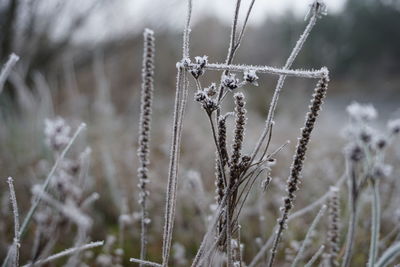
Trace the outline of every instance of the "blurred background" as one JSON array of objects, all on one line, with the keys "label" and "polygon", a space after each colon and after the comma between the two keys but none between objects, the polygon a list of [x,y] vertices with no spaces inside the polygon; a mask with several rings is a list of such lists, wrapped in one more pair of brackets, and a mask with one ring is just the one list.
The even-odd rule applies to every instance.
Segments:
[{"label": "blurred background", "polygon": [[[95,0],[73,1],[45,0],[1,0],[0,5],[0,62],[4,65],[12,51],[20,57],[0,96],[0,177],[14,176],[22,215],[30,205],[30,187],[45,176],[47,165],[53,159],[44,142],[43,128],[45,118],[64,117],[75,128],[82,120],[88,124],[88,130],[73,149],[73,154],[83,150],[87,144],[92,150],[91,176],[93,181],[91,188],[102,196],[95,206],[95,224],[94,239],[104,239],[108,232],[116,232],[122,201],[131,213],[137,209],[136,151],[139,110],[143,40],[142,33],[145,27],[155,30],[156,40],[155,94],[151,172],[155,180],[150,186],[154,221],[151,226],[153,233],[149,255],[158,259],[163,211],[160,204],[164,199],[175,85],[176,63],[181,59],[182,31],[186,15],[186,1],[178,0]],[[373,103],[379,112],[378,126],[385,125],[386,119],[400,116],[400,0],[327,0],[328,15],[319,20],[293,67],[306,69],[328,67],[331,74],[328,97],[313,139],[308,162],[318,159],[320,164],[306,166],[305,175],[320,178],[322,192],[340,175],[343,168],[341,131],[347,121],[345,107],[353,101]],[[282,66],[306,24],[304,18],[310,4],[309,0],[256,1],[243,42],[235,59],[235,63]],[[230,26],[235,1],[221,0],[194,1],[193,22],[191,37],[191,56],[207,55],[210,62],[224,62],[229,44]],[[209,204],[213,202],[214,178],[213,148],[206,117],[194,101],[189,103],[183,140],[182,178],[199,175],[209,199]],[[294,78],[288,78],[278,108],[273,143],[275,148],[287,140],[295,141],[316,81]],[[263,126],[277,77],[268,75],[260,75],[260,86],[245,88],[244,93],[248,99],[249,125],[246,135],[246,149],[251,149]],[[184,214],[179,212],[176,239],[194,249],[200,240],[190,238],[191,229]],[[295,142],[280,155],[282,160],[273,174],[285,181]],[[138,256],[139,245],[128,245],[130,256]],[[206,81],[218,81],[217,74],[206,72]],[[2,240],[0,254],[4,256],[7,240]],[[6,183],[1,182],[0,192],[5,199]],[[0,228],[10,237],[9,224],[5,224]],[[3,215],[8,216],[7,202],[3,201]],[[134,240],[138,240],[138,231],[132,230],[130,234]],[[306,181],[304,186],[315,190],[315,185]],[[267,204],[260,209],[273,209],[275,204]],[[270,230],[275,219],[271,217],[267,223]],[[298,202],[309,203],[310,199],[300,197]],[[120,196],[123,200],[113,197],[113,189]],[[243,0],[242,4],[245,8],[251,1]],[[22,252],[22,257],[27,257],[28,252]],[[139,229],[138,222],[133,229]]]}]

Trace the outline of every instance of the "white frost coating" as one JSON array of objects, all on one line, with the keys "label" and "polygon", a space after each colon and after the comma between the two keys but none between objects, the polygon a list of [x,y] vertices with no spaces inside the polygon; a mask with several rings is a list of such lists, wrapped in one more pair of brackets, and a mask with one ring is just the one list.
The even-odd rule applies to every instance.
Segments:
[{"label": "white frost coating", "polygon": [[5,65],[3,67],[0,73],[0,94],[2,93],[4,85],[12,69],[17,62],[18,62],[19,58],[16,54],[12,53],[9,58]]}]

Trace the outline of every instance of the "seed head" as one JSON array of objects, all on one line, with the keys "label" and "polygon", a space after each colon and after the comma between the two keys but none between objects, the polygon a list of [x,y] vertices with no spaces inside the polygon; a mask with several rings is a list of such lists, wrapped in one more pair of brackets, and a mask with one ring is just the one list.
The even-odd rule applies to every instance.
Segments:
[{"label": "seed head", "polygon": [[237,79],[235,74],[231,74],[227,75],[223,75],[222,80],[222,85],[230,90],[234,90],[238,88],[240,81],[239,83],[239,79]]},{"label": "seed head", "polygon": [[259,78],[257,75],[255,70],[246,70],[244,73],[243,80],[247,82],[256,86],[258,86],[258,82],[257,82]]}]

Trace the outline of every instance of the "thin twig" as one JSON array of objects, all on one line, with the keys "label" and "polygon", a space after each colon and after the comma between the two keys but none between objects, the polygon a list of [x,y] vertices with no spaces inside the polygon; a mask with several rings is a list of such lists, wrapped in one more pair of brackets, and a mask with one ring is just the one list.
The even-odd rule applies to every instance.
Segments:
[{"label": "thin twig", "polygon": [[[272,99],[267,117],[266,124],[262,133],[258,141],[252,154],[251,161],[252,162],[256,156],[259,150],[264,142],[267,135],[270,130],[271,132],[271,124],[273,120],[279,97],[281,91],[283,87],[287,74],[284,74],[279,77]],[[290,55],[286,62],[286,63],[283,69],[288,70],[292,65],[295,59],[303,46],[309,35],[311,31],[315,25],[317,20],[317,13],[314,13],[311,17],[308,24],[305,29],[303,33],[300,37]],[[325,72],[327,71],[325,68]]]},{"label": "thin twig", "polygon": [[7,62],[6,62],[1,70],[0,75],[0,94],[2,93],[4,86],[5,83],[12,69],[17,62],[18,62],[19,58],[16,54],[12,53],[9,58]]},{"label": "thin twig", "polygon": [[[8,264],[11,259],[12,266],[19,266],[19,257],[20,237],[19,230],[20,226],[19,221],[19,215],[18,208],[15,191],[13,183],[13,180],[10,176],[7,180],[9,188],[10,194],[10,198],[12,206],[13,211],[14,223],[14,237],[13,242],[10,248],[9,249],[5,259],[2,265],[4,267]],[[9,258],[12,257],[12,259]]]},{"label": "thin twig", "polygon": [[157,267],[161,267],[163,265],[153,262],[147,261],[134,258],[130,258],[130,262],[139,263],[140,265],[149,266]]},{"label": "thin twig", "polygon": [[[104,245],[104,241],[95,241],[97,242],[92,242],[88,244],[83,245],[79,247],[70,248],[58,253],[48,257],[48,258],[41,260],[35,262],[35,266],[37,264],[43,264],[48,263],[63,257],[71,255],[77,252],[83,251],[89,249],[95,248]],[[27,267],[31,266],[31,263],[29,263],[25,265],[22,267]]]},{"label": "thin twig", "polygon": [[372,214],[371,238],[370,245],[369,257],[368,266],[371,267],[375,266],[376,258],[377,260],[378,248],[379,239],[380,223],[380,205],[379,184],[379,180],[375,180],[371,179],[373,195]]}]

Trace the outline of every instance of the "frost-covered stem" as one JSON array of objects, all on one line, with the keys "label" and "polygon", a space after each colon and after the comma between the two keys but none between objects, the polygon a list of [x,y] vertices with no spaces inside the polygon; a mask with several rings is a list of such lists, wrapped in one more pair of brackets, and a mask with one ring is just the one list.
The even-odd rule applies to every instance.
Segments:
[{"label": "frost-covered stem", "polygon": [[[7,180],[7,182],[9,187],[11,204],[12,204],[13,213],[14,221],[14,238],[13,243],[11,247],[8,251],[7,255],[4,261],[2,266],[7,266],[7,264],[11,261],[12,265],[15,266],[19,266],[19,253],[20,241],[19,226],[20,228],[19,219],[19,215],[18,208],[15,191],[13,183],[13,180],[10,176]],[[10,257],[14,257],[11,260]]]},{"label": "frost-covered stem", "polygon": [[[236,35],[236,31],[239,13],[240,10],[241,0],[236,0],[235,10],[232,22],[231,29],[230,39],[227,56],[225,62],[226,66],[232,63],[235,53],[236,48],[235,45]],[[218,90],[218,95],[217,102],[219,103],[223,97],[224,93],[224,89],[225,89],[221,82],[221,83]],[[221,77],[221,81],[223,76],[228,74],[229,70],[225,69]],[[218,108],[217,111],[217,117],[221,116],[220,115],[220,108]]]},{"label": "frost-covered stem", "polygon": [[[35,265],[40,265],[51,262],[60,258],[68,256],[76,253],[82,251],[98,247],[104,245],[104,241],[95,241],[97,242],[92,242],[88,244],[83,245],[78,247],[70,248],[56,254],[52,255],[45,259],[41,260],[35,262]],[[31,266],[31,263],[27,264],[22,267],[26,267]]]},{"label": "frost-covered stem", "polygon": [[304,266],[305,267],[311,267],[320,256],[323,252],[325,248],[324,244],[323,246],[322,244],[321,246],[318,250],[312,257]]},{"label": "frost-covered stem", "polygon": [[291,266],[293,267],[297,266],[302,257],[304,256],[304,252],[307,245],[308,244],[312,234],[321,218],[324,214],[326,210],[327,206],[325,204],[320,210],[317,215],[314,219],[311,225],[308,230],[306,235],[299,250]]},{"label": "frost-covered stem", "polygon": [[[256,145],[251,157],[251,162],[253,161],[271,129],[271,122],[273,121],[274,115],[279,97],[280,93],[282,89],[287,75],[280,75],[273,95],[269,109],[265,126],[263,131]],[[292,65],[295,59],[303,46],[309,35],[316,23],[318,14],[315,12],[311,17],[308,24],[305,29],[303,33],[300,37],[285,64],[283,69],[288,70]]]},{"label": "frost-covered stem", "polygon": [[377,179],[371,179],[373,195],[372,212],[372,216],[371,237],[370,246],[369,257],[368,266],[370,267],[374,267],[377,258],[378,250],[379,235],[380,227],[380,203],[379,184],[379,180]]},{"label": "frost-covered stem", "polygon": [[385,267],[393,261],[400,253],[400,242],[398,242],[386,250],[380,258],[375,265],[375,267]]},{"label": "frost-covered stem", "polygon": [[353,245],[355,235],[357,216],[357,186],[355,169],[352,163],[348,162],[347,164],[352,166],[347,166],[349,174],[348,180],[349,188],[349,195],[350,209],[349,224],[346,239],[346,247],[342,263],[342,267],[349,267],[350,265],[352,255]]},{"label": "frost-covered stem", "polygon": [[231,30],[230,40],[228,52],[226,60],[226,64],[230,64],[232,62],[234,55],[235,51],[236,35],[238,19],[240,9],[241,1],[242,0],[236,0],[235,12],[234,15],[232,23]]},{"label": "frost-covered stem", "polygon": [[[178,179],[178,169],[182,129],[183,119],[186,107],[188,92],[188,87],[187,72],[179,65],[177,76],[176,92],[172,133],[172,139],[167,186],[165,220],[163,234],[163,244],[162,255],[163,259],[162,266],[167,266],[169,258],[172,238],[173,227],[175,215],[177,187]],[[188,12],[183,37],[183,58],[189,58],[189,39],[190,25],[192,10],[192,0],[188,0]]]},{"label": "frost-covered stem", "polygon": [[83,209],[88,208],[89,206],[100,198],[100,194],[96,192],[95,192],[90,195],[82,202],[81,207]]},{"label": "frost-covered stem", "polygon": [[234,50],[236,51],[240,45],[242,39],[247,26],[248,20],[250,16],[253,6],[254,6],[255,0],[252,0],[252,1],[249,6],[243,25],[238,38],[235,45]]},{"label": "frost-covered stem", "polygon": [[0,75],[0,94],[2,93],[4,86],[5,83],[12,69],[17,62],[18,62],[19,58],[16,54],[12,53],[9,57],[8,61],[5,64],[1,70]]},{"label": "frost-covered stem", "polygon": [[143,261],[146,257],[148,219],[147,203],[146,201],[149,194],[147,190],[146,186],[149,181],[148,172],[148,167],[150,162],[149,155],[150,151],[149,147],[150,143],[151,119],[154,84],[153,78],[154,74],[154,61],[155,45],[154,34],[152,30],[145,29],[144,34],[144,48],[142,72],[141,104],[139,132],[139,145],[138,152],[139,164],[138,173],[139,183],[138,185],[141,191],[139,195],[139,203],[141,206],[141,248],[140,257]]},{"label": "frost-covered stem", "polygon": [[222,71],[243,72],[250,69],[255,71],[258,73],[263,73],[275,75],[280,75],[291,76],[295,77],[316,79],[328,75],[328,70],[324,67],[317,70],[311,70],[293,69],[277,68],[269,66],[265,66],[234,64],[207,63],[204,67],[205,70]]},{"label": "frost-covered stem", "polygon": [[192,0],[187,0],[187,13],[185,26],[183,34],[183,58],[189,58],[190,44],[190,26],[192,11]]},{"label": "frost-covered stem", "polygon": [[147,266],[157,267],[161,267],[163,265],[154,262],[146,261],[134,258],[130,258],[130,262],[139,263],[140,265]]},{"label": "frost-covered stem", "polygon": [[[48,175],[47,176],[45,181],[42,186],[42,192],[46,192],[51,180],[52,179],[57,168],[62,161],[72,145],[82,130],[86,128],[86,124],[82,122],[67,145],[56,160]],[[28,226],[37,208],[41,201],[41,195],[37,195],[35,199],[23,222],[19,232],[20,234],[20,238],[23,238],[26,232]]]},{"label": "frost-covered stem", "polygon": [[173,224],[173,205],[175,205],[175,202],[173,198],[176,186],[177,180],[177,164],[178,150],[180,145],[179,142],[179,134],[180,114],[179,110],[181,105],[182,98],[183,82],[183,73],[181,69],[178,69],[175,103],[173,125],[172,142],[170,155],[170,159],[168,177],[166,198],[165,222],[164,226],[163,243],[163,266],[167,266],[168,262],[170,242],[171,236],[171,224]]},{"label": "frost-covered stem", "polygon": [[327,76],[318,81],[312,98],[309,112],[307,114],[305,124],[301,132],[301,136],[298,140],[296,151],[293,160],[289,177],[287,183],[287,195],[284,199],[284,203],[282,209],[282,214],[278,222],[278,229],[276,233],[272,248],[268,266],[272,267],[274,262],[281,236],[284,230],[287,226],[287,220],[290,212],[293,207],[295,198],[295,193],[298,189],[298,185],[300,181],[305,155],[314,125],[325,96],[329,79]]},{"label": "frost-covered stem", "polygon": [[12,177],[8,177],[7,182],[9,187],[11,204],[12,204],[13,213],[14,221],[14,240],[19,243],[19,230],[20,226],[19,219],[19,214],[17,202],[16,195],[14,187],[14,181]]},{"label": "frost-covered stem", "polygon": [[349,224],[349,226],[347,235],[346,240],[346,248],[343,262],[342,267],[346,267],[350,266],[351,256],[352,255],[353,243],[355,234],[356,218],[356,212],[355,210],[350,213]]},{"label": "frost-covered stem", "polygon": [[170,252],[172,237],[173,226],[175,215],[178,175],[178,168],[182,128],[183,118],[184,116],[188,93],[188,85],[186,72],[179,70],[178,73],[178,78],[175,111],[173,127],[173,130],[170,160],[167,188],[167,194],[166,209],[163,242],[163,266],[167,266]]}]

